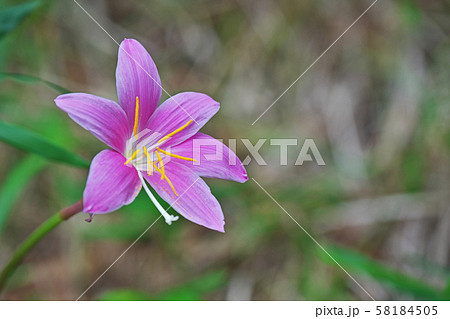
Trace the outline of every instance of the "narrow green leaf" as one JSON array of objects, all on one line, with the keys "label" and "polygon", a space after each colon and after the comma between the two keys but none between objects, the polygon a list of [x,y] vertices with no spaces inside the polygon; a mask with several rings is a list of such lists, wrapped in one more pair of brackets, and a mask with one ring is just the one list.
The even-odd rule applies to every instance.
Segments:
[{"label": "narrow green leaf", "polygon": [[50,142],[41,136],[33,132],[23,128],[1,121],[0,122],[0,141],[2,141],[13,146],[28,152],[35,153],[48,159],[78,167],[89,168],[89,163],[77,155],[62,148]]},{"label": "narrow green leaf", "polygon": [[41,83],[57,91],[62,94],[71,93],[69,90],[56,84],[46,80],[40,78],[35,76],[28,75],[17,73],[4,72],[0,72],[0,80],[4,79],[8,79],[8,78],[19,82],[26,83]]},{"label": "narrow green leaf", "polygon": [[[434,300],[440,300],[442,297],[442,292],[422,281],[404,274],[399,271],[384,265],[371,259],[364,255],[354,251],[340,247],[335,247],[326,247],[327,251],[348,271],[353,274],[357,274],[359,273],[367,275],[380,282],[384,283],[395,290],[421,299]],[[320,250],[320,255],[323,260],[337,267],[337,265],[326,255]]]},{"label": "narrow green leaf", "polygon": [[4,37],[8,33],[15,29],[31,12],[39,6],[40,1],[31,1],[29,2],[8,7],[0,10],[0,39]]},{"label": "narrow green leaf", "polygon": [[17,201],[30,180],[40,171],[44,168],[47,162],[43,159],[34,155],[30,155],[20,162],[11,170],[2,183],[2,186],[0,190],[0,234],[1,234],[10,214],[15,202]]}]

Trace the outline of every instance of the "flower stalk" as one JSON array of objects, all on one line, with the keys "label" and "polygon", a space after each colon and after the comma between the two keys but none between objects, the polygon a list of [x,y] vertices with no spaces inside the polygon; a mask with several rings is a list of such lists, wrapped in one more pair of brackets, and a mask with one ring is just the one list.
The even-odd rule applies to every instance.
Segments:
[{"label": "flower stalk", "polygon": [[8,278],[11,276],[31,249],[44,237],[55,228],[62,222],[68,219],[83,210],[83,204],[82,199],[70,206],[65,208],[58,213],[53,215],[42,224],[33,232],[32,232],[18,248],[13,255],[0,274],[0,292],[2,291]]}]

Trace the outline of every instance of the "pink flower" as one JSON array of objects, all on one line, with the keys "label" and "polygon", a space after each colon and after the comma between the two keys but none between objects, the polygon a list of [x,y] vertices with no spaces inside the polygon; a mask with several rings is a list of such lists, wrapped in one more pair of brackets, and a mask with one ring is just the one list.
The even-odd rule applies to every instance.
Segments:
[{"label": "pink flower", "polygon": [[[204,94],[192,92],[180,93],[168,99],[157,108],[161,95],[161,86],[158,71],[150,55],[138,41],[126,38],[120,45],[116,75],[116,82],[119,104],[111,100],[84,93],[63,94],[55,99],[56,105],[70,116],[73,120],[111,148],[102,151],[96,155],[92,161],[83,197],[84,205],[83,211],[90,214],[109,213],[133,202],[143,185],[150,198],[169,224],[179,218],[168,214],[157,201],[146,184],[145,179],[152,188],[180,214],[193,222],[218,231],[224,232],[224,217],[219,203],[201,177],[217,178],[231,180],[243,183],[247,180],[247,174],[241,162],[232,151],[219,141],[198,131],[219,109],[219,103]],[[213,153],[223,155],[220,159],[208,160]],[[193,158],[199,153],[199,158]]]}]

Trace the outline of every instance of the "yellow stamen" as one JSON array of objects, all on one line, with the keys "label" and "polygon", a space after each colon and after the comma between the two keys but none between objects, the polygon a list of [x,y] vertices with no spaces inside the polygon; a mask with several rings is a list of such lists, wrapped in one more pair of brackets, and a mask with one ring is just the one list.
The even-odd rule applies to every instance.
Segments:
[{"label": "yellow stamen", "polygon": [[168,134],[158,141],[158,143],[159,143],[168,139],[177,133],[181,131],[187,127],[192,121],[192,120],[193,119],[189,120],[186,124],[172,132]]},{"label": "yellow stamen", "polygon": [[145,154],[147,158],[148,170],[148,175],[150,176],[152,172],[151,164],[155,164],[151,161],[150,156],[145,146],[143,146],[143,149]]},{"label": "yellow stamen", "polygon": [[165,178],[165,174],[164,165],[160,155],[158,151],[155,151],[156,154],[158,158],[158,161],[161,167],[161,180]]},{"label": "yellow stamen", "polygon": [[152,165],[156,171],[160,172],[162,175],[162,170],[157,166],[156,166],[155,162],[151,161],[150,158],[149,154],[145,146],[144,147],[143,146],[144,150],[144,151],[147,157],[147,160],[149,168],[148,168],[149,170],[149,174],[147,175],[151,175],[151,169],[150,165]]},{"label": "yellow stamen", "polygon": [[158,147],[156,148],[162,153],[168,156],[189,161],[193,161],[198,162],[195,159],[181,156],[176,154],[171,153],[161,149]]},{"label": "yellow stamen", "polygon": [[178,196],[178,194],[176,192],[174,187],[171,182],[167,177],[166,175],[165,177],[166,181],[168,182],[172,189],[175,195]]},{"label": "yellow stamen", "polygon": [[140,149],[139,149],[135,151],[132,155],[124,164],[125,165],[126,165],[136,158],[137,155],[140,151]]},{"label": "yellow stamen", "polygon": [[155,162],[151,161],[151,163],[156,171],[160,172],[162,174],[161,168],[160,170],[156,165]]},{"label": "yellow stamen", "polygon": [[133,131],[135,138],[138,139],[137,134],[138,125],[139,119],[139,99],[137,95],[136,97],[136,102],[135,117],[135,121]]},{"label": "yellow stamen", "polygon": [[[165,175],[164,170],[164,166],[161,158],[158,152],[156,151],[155,151],[158,157],[158,160],[161,166],[161,169],[158,168],[152,160],[151,162],[148,155],[147,158],[149,165],[151,164],[154,166],[155,170],[161,173],[161,179],[165,179],[169,184],[173,191],[176,196],[178,196],[177,192],[176,192],[174,187],[172,183],[169,178]],[[146,152],[145,146],[144,148],[144,152]],[[150,173],[150,167],[149,170]],[[148,154],[147,152],[146,154]],[[151,174],[149,173],[149,175]]]}]

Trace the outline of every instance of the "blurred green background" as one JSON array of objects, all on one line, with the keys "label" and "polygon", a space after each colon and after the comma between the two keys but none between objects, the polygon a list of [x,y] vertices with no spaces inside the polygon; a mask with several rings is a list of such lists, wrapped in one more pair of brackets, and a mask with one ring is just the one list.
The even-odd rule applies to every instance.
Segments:
[{"label": "blurred green background", "polygon": [[[163,86],[171,95],[184,91],[201,91],[221,102],[221,111],[201,130],[218,138],[248,138],[254,143],[260,138],[313,138],[327,165],[293,165],[301,147],[290,147],[287,167],[279,165],[279,149],[266,143],[261,152],[269,165],[259,167],[253,160],[247,167],[249,176],[254,178],[377,300],[450,299],[450,132],[449,128],[450,4],[446,1],[378,1],[255,125],[251,124],[373,1],[340,0],[184,1],[78,1],[119,43],[124,37],[138,39],[150,53],[158,67]],[[0,267],[4,265],[20,242],[47,217],[80,199],[88,172],[84,166],[104,146],[57,108],[52,100],[64,91],[86,92],[116,100],[115,73],[118,45],[72,1],[0,1],[0,139],[0,177]],[[85,300],[366,300],[370,299],[251,179],[245,184],[216,180],[207,181],[222,206],[226,220],[226,234],[219,234],[181,219],[168,227],[161,218],[81,299]],[[159,215],[143,192],[133,204],[113,213],[96,217],[92,223],[83,222],[86,216],[74,216],[39,243],[8,283],[3,300],[75,300]],[[249,154],[240,142],[237,154],[242,160]],[[49,148],[49,142],[69,152]]]}]

